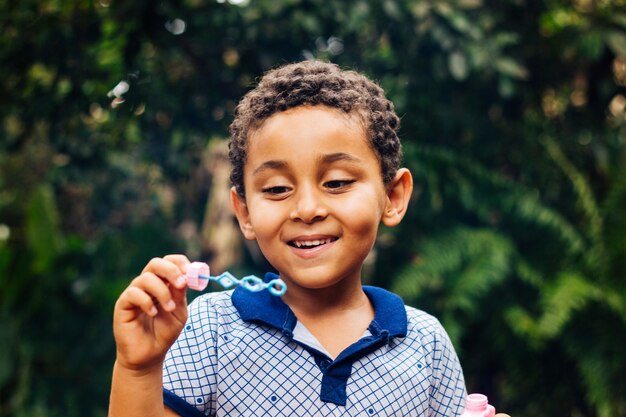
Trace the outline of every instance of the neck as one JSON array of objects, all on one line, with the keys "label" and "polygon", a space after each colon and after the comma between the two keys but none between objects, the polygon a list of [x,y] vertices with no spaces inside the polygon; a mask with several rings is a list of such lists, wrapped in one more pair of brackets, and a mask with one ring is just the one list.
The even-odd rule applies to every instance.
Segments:
[{"label": "neck", "polygon": [[363,290],[360,280],[351,282],[345,279],[336,285],[331,287],[318,289],[302,288],[290,283],[289,289],[283,298],[283,300],[294,312],[298,318],[305,316],[315,316],[319,318],[328,315],[334,315],[357,310],[373,310],[370,302]]},{"label": "neck", "polygon": [[362,288],[360,278],[355,280],[343,280],[338,284],[328,288],[317,289],[303,288],[289,283],[289,289],[283,299],[299,320],[317,339],[333,358],[337,357],[346,348],[361,338],[364,332],[374,318],[375,314],[373,306]]}]

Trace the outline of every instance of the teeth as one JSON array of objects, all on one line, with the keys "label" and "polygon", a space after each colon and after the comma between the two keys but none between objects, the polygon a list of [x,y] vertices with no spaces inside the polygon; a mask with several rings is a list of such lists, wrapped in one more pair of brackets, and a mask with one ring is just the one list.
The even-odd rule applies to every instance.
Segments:
[{"label": "teeth", "polygon": [[293,242],[295,246],[299,248],[306,247],[312,247],[321,245],[326,244],[332,242],[332,238],[327,238],[325,239],[316,240],[304,241],[295,241]]}]

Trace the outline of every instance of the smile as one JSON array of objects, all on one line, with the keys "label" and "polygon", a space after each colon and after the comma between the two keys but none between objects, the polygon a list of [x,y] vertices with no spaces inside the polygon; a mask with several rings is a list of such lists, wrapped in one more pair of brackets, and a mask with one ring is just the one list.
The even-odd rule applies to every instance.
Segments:
[{"label": "smile", "polygon": [[293,247],[306,249],[307,248],[312,248],[328,244],[336,240],[336,237],[330,237],[322,239],[302,240],[293,240],[288,242],[288,246],[289,245]]}]

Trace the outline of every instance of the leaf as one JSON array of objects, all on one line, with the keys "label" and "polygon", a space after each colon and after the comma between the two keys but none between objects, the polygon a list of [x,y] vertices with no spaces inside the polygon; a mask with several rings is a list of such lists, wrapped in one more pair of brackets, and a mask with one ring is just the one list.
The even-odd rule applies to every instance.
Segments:
[{"label": "leaf", "polygon": [[604,230],[607,247],[615,264],[614,270],[618,271],[614,279],[619,282],[619,271],[626,271],[626,216],[623,215],[623,208],[626,207],[626,151],[621,159],[618,167],[612,176],[613,182],[603,203],[601,212],[605,213],[605,226]]},{"label": "leaf", "polygon": [[464,261],[463,269],[459,272],[456,285],[452,293],[452,305],[465,311],[472,312],[480,309],[480,304],[476,301],[486,295],[491,287],[505,279],[511,270],[514,251],[512,243],[507,237],[492,230],[479,230],[466,231],[465,241],[461,240],[465,245]]},{"label": "leaf", "polygon": [[586,277],[575,272],[564,272],[559,275],[555,281],[542,286],[541,312],[536,318],[519,306],[508,307],[505,318],[515,333],[523,337],[529,337],[536,346],[546,341],[559,336],[563,332],[563,328],[570,323],[576,312],[581,311],[591,300],[602,300],[603,292],[592,282]]},{"label": "leaf", "polygon": [[622,57],[626,57],[626,33],[616,31],[612,31],[606,36],[606,40],[607,44],[614,54]]},{"label": "leaf", "polygon": [[588,57],[591,59],[596,60],[600,58],[605,49],[605,42],[603,34],[599,31],[591,31],[580,39],[579,47],[581,55]]},{"label": "leaf", "polygon": [[591,300],[600,299],[602,294],[598,287],[586,277],[577,273],[571,272],[566,273],[562,273],[553,284],[544,289],[544,299],[542,303],[544,306],[544,311],[538,322],[538,326],[539,334],[546,338],[552,338],[557,336],[565,325],[568,324],[574,313],[580,310]]},{"label": "leaf", "polygon": [[[437,196],[438,208],[449,202],[444,199],[458,200],[466,210],[477,215],[486,223],[490,223],[490,217],[495,210],[505,214],[509,221],[515,221],[556,235],[559,242],[565,245],[564,249],[567,253],[580,254],[586,247],[585,242],[578,231],[562,214],[543,203],[534,192],[512,182],[498,173],[490,170],[474,159],[459,155],[454,152],[444,149],[421,146],[416,149],[421,162],[415,170],[416,178],[423,172],[429,185],[431,195]],[[444,186],[453,191],[444,194],[442,190]],[[487,200],[484,196],[490,196]]]},{"label": "leaf", "polygon": [[620,13],[615,13],[610,16],[610,20],[615,23],[621,26],[625,29],[626,29],[626,14]]},{"label": "leaf", "polygon": [[544,138],[544,145],[548,153],[559,167],[569,179],[577,195],[579,205],[586,218],[584,220],[588,223],[587,234],[592,244],[586,257],[590,263],[596,267],[598,272],[604,271],[605,265],[606,250],[603,238],[604,234],[604,220],[591,184],[585,173],[575,166],[568,158],[557,141],[550,138]]},{"label": "leaf", "polygon": [[34,272],[41,273],[48,270],[54,261],[64,249],[65,242],[59,226],[60,222],[57,208],[52,189],[49,184],[43,184],[35,189],[28,205],[26,221],[26,236],[28,245],[33,255],[32,264],[31,266]]},{"label": "leaf", "polygon": [[8,330],[9,321],[7,317],[2,317],[2,321],[0,323],[0,340],[5,341],[0,344],[0,387],[3,387],[8,382],[14,371],[16,363],[14,356],[14,351],[11,347],[11,343],[6,343],[9,341],[15,341],[14,335]]},{"label": "leaf", "polygon": [[467,61],[463,53],[457,50],[448,55],[448,67],[451,74],[457,81],[462,81],[467,77],[468,73],[468,68]]},{"label": "leaf", "polygon": [[513,264],[514,249],[509,239],[503,235],[488,229],[471,228],[460,226],[448,232],[434,236],[425,241],[419,249],[420,256],[419,262],[409,266],[401,273],[394,288],[400,295],[411,298],[445,287],[441,302],[447,309],[460,310],[466,312],[474,312],[480,309],[480,299],[486,295],[492,286],[504,279],[510,271]]},{"label": "leaf", "polygon": [[524,80],[528,78],[528,71],[521,65],[512,59],[510,58],[498,58],[495,62],[495,66],[496,70],[502,74],[515,78]]},{"label": "leaf", "polygon": [[483,38],[483,34],[479,27],[473,23],[462,13],[457,12],[451,15],[448,20],[451,26],[455,28],[459,32],[466,35],[470,38],[475,40]]},{"label": "leaf", "polygon": [[475,9],[483,6],[483,1],[481,0],[459,0],[459,6],[460,8],[469,9]]}]

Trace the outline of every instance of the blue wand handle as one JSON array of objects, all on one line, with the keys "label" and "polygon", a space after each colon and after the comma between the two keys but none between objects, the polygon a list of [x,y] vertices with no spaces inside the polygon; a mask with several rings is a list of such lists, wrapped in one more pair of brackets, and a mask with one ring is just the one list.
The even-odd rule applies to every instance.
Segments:
[{"label": "blue wand handle", "polygon": [[187,266],[186,276],[188,287],[195,290],[200,291],[204,290],[210,281],[215,281],[225,288],[229,288],[236,285],[240,286],[251,292],[258,292],[267,289],[273,296],[280,296],[284,295],[287,289],[285,282],[278,278],[270,281],[266,283],[260,278],[253,275],[246,276],[239,280],[229,272],[225,272],[217,276],[211,276],[209,267],[206,263],[198,262],[194,262]]}]

